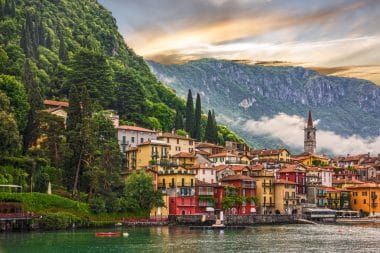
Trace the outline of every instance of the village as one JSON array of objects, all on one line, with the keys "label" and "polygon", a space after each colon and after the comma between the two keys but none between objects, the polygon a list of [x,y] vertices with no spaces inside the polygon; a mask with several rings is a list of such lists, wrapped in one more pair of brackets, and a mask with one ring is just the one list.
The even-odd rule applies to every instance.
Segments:
[{"label": "village", "polygon": [[[121,176],[126,180],[132,172],[144,171],[152,175],[154,188],[162,192],[165,206],[151,209],[152,218],[183,217],[191,217],[195,215],[218,215],[222,212],[231,215],[248,215],[252,214],[269,215],[286,215],[301,216],[306,213],[330,213],[325,210],[334,210],[334,216],[349,217],[380,216],[379,202],[380,190],[380,154],[348,154],[343,157],[331,157],[316,153],[317,141],[317,130],[313,123],[312,114],[309,110],[304,130],[304,152],[300,154],[291,154],[286,148],[274,149],[253,149],[245,145],[227,141],[224,146],[203,142],[198,142],[188,136],[179,135],[174,131],[165,133],[137,126],[120,125],[118,116],[111,112],[109,116],[117,130],[120,150],[123,156],[123,169]],[[44,100],[49,112],[65,118],[68,103],[49,100]]]}]

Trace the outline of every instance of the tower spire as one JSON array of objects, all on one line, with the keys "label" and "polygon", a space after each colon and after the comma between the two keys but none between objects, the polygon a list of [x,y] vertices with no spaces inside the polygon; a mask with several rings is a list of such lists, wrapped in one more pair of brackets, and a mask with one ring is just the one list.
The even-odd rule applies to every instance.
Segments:
[{"label": "tower spire", "polygon": [[313,123],[311,111],[309,110],[308,114],[308,118],[307,127],[313,127]]}]

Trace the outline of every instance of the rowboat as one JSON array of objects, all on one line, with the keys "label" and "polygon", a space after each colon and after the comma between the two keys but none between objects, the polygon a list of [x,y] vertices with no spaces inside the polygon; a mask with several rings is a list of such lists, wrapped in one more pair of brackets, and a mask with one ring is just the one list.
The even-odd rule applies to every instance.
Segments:
[{"label": "rowboat", "polygon": [[120,232],[97,232],[96,231],[95,236],[100,237],[107,237],[116,236],[120,236],[123,234]]}]

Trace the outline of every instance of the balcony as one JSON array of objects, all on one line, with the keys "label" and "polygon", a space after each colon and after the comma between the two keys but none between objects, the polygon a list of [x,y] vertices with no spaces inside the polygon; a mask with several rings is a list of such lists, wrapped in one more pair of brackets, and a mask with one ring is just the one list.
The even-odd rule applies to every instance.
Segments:
[{"label": "balcony", "polygon": [[242,188],[250,189],[254,189],[255,188],[255,184],[253,182],[251,183],[252,182],[248,183],[244,182],[242,184]]},{"label": "balcony", "polygon": [[285,195],[284,200],[297,200],[301,197],[297,196],[286,196]]},{"label": "balcony", "polygon": [[264,183],[263,181],[262,186],[262,187],[266,188],[270,188],[273,187],[273,183],[267,182]]},{"label": "balcony", "polygon": [[214,203],[209,201],[207,202],[199,201],[198,206],[203,207],[213,207],[216,205]]},{"label": "balcony", "polygon": [[200,196],[213,196],[214,195],[213,191],[199,191],[198,194]]},{"label": "balcony", "polygon": [[264,207],[270,208],[274,208],[275,206],[275,204],[273,203],[265,203],[265,202],[261,205]]}]

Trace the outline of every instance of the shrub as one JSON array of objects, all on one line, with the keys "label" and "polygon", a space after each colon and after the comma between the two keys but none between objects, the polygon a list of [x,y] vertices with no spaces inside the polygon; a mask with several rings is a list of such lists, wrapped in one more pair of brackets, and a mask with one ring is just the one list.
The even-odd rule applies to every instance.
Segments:
[{"label": "shrub", "polygon": [[76,227],[77,226],[87,226],[89,225],[89,221],[82,218],[82,219],[73,214],[66,212],[59,212],[55,213],[48,213],[42,216],[43,217],[39,220],[39,224],[41,228],[47,230],[51,230],[66,229],[72,227],[74,223]]}]

